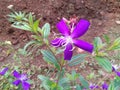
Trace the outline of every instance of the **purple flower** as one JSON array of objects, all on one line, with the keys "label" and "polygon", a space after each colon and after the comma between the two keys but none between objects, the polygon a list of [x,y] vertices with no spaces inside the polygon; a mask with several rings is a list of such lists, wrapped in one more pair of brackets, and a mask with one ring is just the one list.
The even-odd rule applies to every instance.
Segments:
[{"label": "purple flower", "polygon": [[6,75],[4,74],[8,71],[8,67],[5,67],[0,73],[0,75]]},{"label": "purple flower", "polygon": [[112,66],[112,70],[113,72],[116,71],[115,67]]},{"label": "purple flower", "polygon": [[112,71],[116,73],[116,75],[120,77],[120,72],[116,70],[120,67],[116,65],[115,65],[113,66],[112,67]]},{"label": "purple flower", "polygon": [[94,84],[92,84],[88,87],[92,90],[93,90],[97,88],[99,88],[99,86]]},{"label": "purple flower", "polygon": [[120,72],[116,71],[116,73],[115,71],[116,75],[120,77]]},{"label": "purple flower", "polygon": [[[56,47],[63,47],[65,48],[64,53],[64,60],[71,60],[71,59],[73,52],[72,52],[74,48],[73,45],[74,45],[82,49],[92,53],[93,49],[93,45],[90,44],[82,40],[76,39],[78,38],[86,33],[86,31],[87,31],[90,24],[87,20],[81,19],[76,26],[75,25],[73,29],[73,26],[70,30],[67,25],[64,21],[65,20],[61,20],[57,25],[57,27],[59,31],[62,35],[62,37],[58,38],[56,38],[56,39],[52,41],[52,45]],[[70,31],[72,31],[73,30],[72,34]]]},{"label": "purple flower", "polygon": [[29,90],[30,86],[30,85],[27,81],[28,79],[26,74],[21,74],[16,71],[16,70],[13,72],[13,76],[16,77],[17,80],[16,80],[12,83],[17,86],[20,84],[22,84],[23,89],[25,90]]},{"label": "purple flower", "polygon": [[115,64],[113,65],[112,66],[112,70],[113,72],[118,71],[116,70],[120,68],[120,66],[119,66]]},{"label": "purple flower", "polygon": [[108,90],[108,84],[106,84],[105,81],[102,85],[102,89],[104,90]]}]

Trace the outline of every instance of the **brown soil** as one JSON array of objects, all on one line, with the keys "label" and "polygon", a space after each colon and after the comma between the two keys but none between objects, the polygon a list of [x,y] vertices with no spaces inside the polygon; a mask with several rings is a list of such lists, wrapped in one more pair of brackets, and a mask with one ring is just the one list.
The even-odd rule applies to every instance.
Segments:
[{"label": "brown soil", "polygon": [[[14,9],[17,11],[33,12],[37,17],[37,18],[41,18],[41,27],[44,23],[49,22],[51,25],[51,29],[52,31],[56,31],[57,30],[55,26],[56,22],[57,22],[63,17],[69,18],[75,16],[73,15],[78,16],[79,19],[82,18],[88,19],[91,23],[91,26],[87,33],[81,38],[84,39],[92,43],[94,37],[103,35],[104,34],[108,34],[109,32],[113,32],[113,30],[115,29],[116,31],[116,26],[118,29],[118,25],[116,25],[115,21],[120,19],[120,1],[118,0],[0,0],[0,41],[10,40],[14,46],[16,48],[23,47],[27,41],[28,42],[30,39],[30,37],[31,33],[16,29],[11,27],[9,21],[8,23],[7,17],[6,15],[10,13],[9,8],[8,10],[7,6],[12,5],[14,5]],[[38,66],[42,66],[43,62],[41,58],[41,56],[35,58],[34,62],[31,62],[35,65]],[[110,28],[113,27],[114,29],[112,29]],[[6,59],[8,59],[7,57]]]},{"label": "brown soil", "polygon": [[[116,0],[78,0],[40,0],[33,0],[35,1],[29,0],[0,0],[0,37],[1,35],[0,40],[10,40],[15,44],[21,43],[26,41],[29,40],[27,37],[29,36],[24,34],[26,33],[26,32],[12,28],[11,28],[6,16],[6,15],[10,13],[9,9],[6,7],[9,5],[14,5],[14,9],[17,11],[33,12],[37,17],[37,18],[41,18],[41,24],[42,26],[45,22],[49,22],[51,25],[51,30],[55,30],[56,29],[55,26],[56,22],[57,22],[63,17],[69,18],[68,19],[74,15],[78,16],[80,18],[85,18],[90,20],[92,24],[90,29],[87,34],[89,37],[86,38],[97,36],[100,35],[99,28],[103,35],[104,30],[103,29],[108,22],[112,19],[115,19],[116,16],[115,13],[120,13],[120,2]],[[15,39],[18,41],[14,42],[14,40]],[[23,40],[26,39],[26,38],[28,39],[27,40]]]},{"label": "brown soil", "polygon": [[11,27],[10,24],[7,19],[7,15],[11,12],[10,11],[7,7],[7,6],[12,5],[14,5],[14,9],[17,11],[33,12],[37,17],[37,18],[41,18],[41,25],[42,25],[47,22],[49,22],[51,25],[51,29],[52,31],[56,31],[56,29],[55,24],[63,17],[69,18],[75,15],[81,18],[89,19],[91,23],[91,26],[87,33],[81,38],[88,40],[86,41],[88,41],[92,42],[94,37],[97,36],[103,35],[103,34],[108,32],[109,26],[114,26],[115,19],[119,17],[120,16],[116,16],[120,13],[120,2],[117,0],[77,0],[33,0],[35,1],[29,0],[0,0],[0,41],[10,40],[12,43],[14,45],[18,47],[21,46],[21,47],[24,46],[25,43],[30,40],[30,34],[31,33],[20,30],[18,30],[16,29]]}]

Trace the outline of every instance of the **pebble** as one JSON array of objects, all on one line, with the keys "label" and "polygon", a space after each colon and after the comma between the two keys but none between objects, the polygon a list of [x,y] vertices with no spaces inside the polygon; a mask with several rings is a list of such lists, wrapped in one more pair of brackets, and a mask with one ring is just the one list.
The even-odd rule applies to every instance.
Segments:
[{"label": "pebble", "polygon": [[0,57],[0,62],[4,61],[5,57],[1,56]]},{"label": "pebble", "polygon": [[13,5],[11,5],[7,6],[8,9],[12,9],[13,7]]},{"label": "pebble", "polygon": [[117,22],[115,23],[120,25],[120,21],[115,21]]},{"label": "pebble", "polygon": [[12,41],[12,43],[13,45],[17,45],[19,42],[19,40],[16,40]]}]

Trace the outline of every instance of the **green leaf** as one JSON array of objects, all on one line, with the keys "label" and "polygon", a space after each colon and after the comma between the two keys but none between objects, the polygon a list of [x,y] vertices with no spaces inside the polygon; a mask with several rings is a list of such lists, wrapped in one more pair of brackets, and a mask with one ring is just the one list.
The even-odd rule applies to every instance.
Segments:
[{"label": "green leaf", "polygon": [[94,49],[96,53],[106,45],[104,43],[103,45],[101,38],[99,37],[95,37],[94,42]]},{"label": "green leaf", "polygon": [[41,50],[41,54],[42,53],[44,57],[49,59],[49,62],[53,63],[57,63],[57,61],[53,54],[51,54],[53,53],[47,50]]},{"label": "green leaf", "polygon": [[36,33],[38,32],[39,24],[40,21],[38,20],[36,20],[33,25],[33,32]]},{"label": "green leaf", "polygon": [[39,42],[41,42],[42,45],[42,41],[43,42],[41,37],[37,35],[32,35],[33,38]]},{"label": "green leaf", "polygon": [[104,35],[104,38],[107,44],[111,43],[110,42],[110,38],[106,35]]},{"label": "green leaf", "polygon": [[25,56],[27,55],[27,51],[26,51],[23,49],[18,49],[18,53]]},{"label": "green leaf", "polygon": [[101,57],[98,56],[94,58],[98,61],[98,64],[104,68],[107,72],[111,72],[112,70],[112,66],[110,62],[107,58],[103,57]]},{"label": "green leaf", "polygon": [[84,78],[81,74],[79,77],[79,79],[83,87],[87,89],[89,88],[89,84]]},{"label": "green leaf", "polygon": [[43,55],[43,59],[49,63],[54,64],[56,68],[60,70],[60,66],[58,62],[57,61],[57,60],[53,54],[51,54],[53,53],[47,50],[41,50],[41,52]]},{"label": "green leaf", "polygon": [[73,80],[76,80],[79,76],[78,72],[77,74],[75,70],[74,71],[73,69],[71,74],[73,78]]},{"label": "green leaf", "polygon": [[48,37],[50,33],[50,25],[51,24],[47,23],[42,27],[43,36],[44,38],[48,38]]},{"label": "green leaf", "polygon": [[63,90],[62,87],[61,87],[54,82],[49,79],[49,78],[42,75],[38,75],[38,77],[42,82],[42,84],[45,89],[46,90]]},{"label": "green leaf", "polygon": [[80,85],[76,85],[76,90],[82,90],[82,89]]},{"label": "green leaf", "polygon": [[33,41],[28,42],[24,47],[25,52],[30,45],[38,43],[38,42],[33,40]]},{"label": "green leaf", "polygon": [[98,52],[96,56],[104,57],[109,55],[105,52]]},{"label": "green leaf", "polygon": [[72,58],[68,63],[69,66],[74,66],[79,64],[84,61],[84,59],[86,55],[84,54],[79,54],[72,57]]},{"label": "green leaf", "polygon": [[[114,90],[120,90],[120,86],[117,86],[117,88],[116,86]],[[120,85],[120,84],[119,83],[119,85]]]},{"label": "green leaf", "polygon": [[70,81],[69,80],[68,78],[61,78],[58,83],[61,87],[62,86]]},{"label": "green leaf", "polygon": [[66,76],[67,76],[69,80],[74,81],[79,77],[79,74],[74,71],[76,70],[72,70],[71,74],[67,73],[66,72]]},{"label": "green leaf", "polygon": [[68,78],[61,78],[58,83],[59,86],[63,87],[63,90],[69,90],[70,88],[70,83]]},{"label": "green leaf", "polygon": [[116,39],[113,43],[108,49],[109,50],[120,50],[120,37]]},{"label": "green leaf", "polygon": [[67,78],[70,80],[74,80],[74,79],[71,74],[67,73],[66,74]]},{"label": "green leaf", "polygon": [[24,23],[25,24],[21,23],[23,24],[12,24],[11,26],[18,29],[29,31],[31,31],[31,29],[28,25]]},{"label": "green leaf", "polygon": [[87,79],[89,79],[89,80],[94,78],[95,75],[93,71],[92,73],[88,74]]},{"label": "green leaf", "polygon": [[17,22],[26,21],[27,20],[26,16],[27,18],[27,14],[24,12],[18,11],[20,12],[13,12],[8,15],[6,16],[8,16],[10,21],[14,23]]},{"label": "green leaf", "polygon": [[29,21],[30,26],[34,25],[33,24],[33,18],[32,13],[29,13],[28,19]]},{"label": "green leaf", "polygon": [[50,90],[50,86],[46,83],[49,81],[49,78],[42,75],[38,75],[38,77],[42,82],[41,86],[45,88],[45,90]]},{"label": "green leaf", "polygon": [[38,75],[38,77],[41,81],[46,82],[48,79],[49,81],[49,78],[42,75]]},{"label": "green leaf", "polygon": [[[114,86],[114,89],[117,90],[119,90],[120,89],[120,77],[118,76],[116,76],[113,82]],[[118,89],[118,88],[119,88],[119,89]]]},{"label": "green leaf", "polygon": [[111,83],[108,88],[108,90],[116,90],[114,88],[114,84],[112,83]]}]

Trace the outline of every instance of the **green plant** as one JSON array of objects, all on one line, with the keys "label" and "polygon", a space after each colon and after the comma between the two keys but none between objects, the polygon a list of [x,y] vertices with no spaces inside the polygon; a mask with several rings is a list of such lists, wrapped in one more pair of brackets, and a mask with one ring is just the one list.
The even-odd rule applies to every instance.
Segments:
[{"label": "green plant", "polygon": [[[52,65],[54,76],[53,74],[46,76],[42,75],[38,75],[38,77],[42,82],[40,86],[40,88],[47,90],[69,90],[76,89],[74,90],[92,89],[96,88],[105,89],[107,90],[108,89],[110,90],[118,88],[118,84],[114,84],[112,84],[116,82],[116,78],[109,86],[105,83],[102,85],[103,87],[100,86],[107,76],[97,83],[97,85],[89,85],[89,84],[85,78],[84,76],[74,70],[68,71],[67,70],[66,66],[72,67],[83,63],[85,61],[86,57],[91,57],[91,58],[96,60],[99,65],[109,73],[112,73],[113,69],[113,65],[111,64],[109,52],[115,51],[120,49],[120,38],[118,38],[114,41],[110,41],[109,37],[107,36],[104,37],[105,41],[104,44],[100,37],[95,37],[94,44],[94,45],[88,43],[82,40],[78,40],[78,37],[83,35],[87,30],[90,24],[90,22],[86,20],[82,19],[77,23],[78,22],[67,21],[63,19],[57,24],[59,31],[62,35],[61,37],[57,38],[51,42],[50,43],[49,41],[50,29],[50,24],[48,23],[44,24],[42,28],[39,27],[39,25],[40,19],[36,20],[34,16],[30,13],[26,15],[23,15],[24,17],[26,16],[26,19],[20,19],[16,21],[14,20],[13,24],[12,25],[13,27],[24,30],[29,31],[32,33],[33,40],[26,44],[22,50],[21,49],[22,54],[30,54],[31,49],[28,48],[31,47],[33,48],[33,51],[37,51],[39,49],[41,53],[43,56],[43,60],[47,62],[49,64],[47,65]],[[78,47],[82,49],[91,53],[93,54],[81,54],[73,55],[74,46]],[[119,76],[119,72],[115,70],[113,71]],[[51,47],[51,43],[52,43],[53,46],[57,47],[58,48],[54,48]],[[64,57],[61,57],[61,56],[63,52],[64,50]],[[46,49],[41,49],[42,46],[46,47]],[[11,17],[9,18],[15,18],[13,17],[9,16]],[[92,78],[92,75],[89,77]],[[58,49],[56,49],[59,48],[60,47],[62,48]],[[28,52],[28,53],[25,52],[29,51]],[[118,78],[120,78],[120,77],[117,77]],[[119,83],[119,81],[117,82],[118,83]],[[23,53],[22,51],[23,49]]]},{"label": "green plant", "polygon": [[18,11],[20,12],[12,12],[8,15],[6,15],[10,18],[8,19],[11,23],[18,24],[21,22],[22,24],[22,21],[27,21],[27,14],[24,12]]}]

